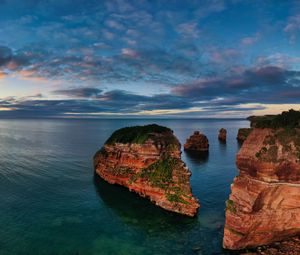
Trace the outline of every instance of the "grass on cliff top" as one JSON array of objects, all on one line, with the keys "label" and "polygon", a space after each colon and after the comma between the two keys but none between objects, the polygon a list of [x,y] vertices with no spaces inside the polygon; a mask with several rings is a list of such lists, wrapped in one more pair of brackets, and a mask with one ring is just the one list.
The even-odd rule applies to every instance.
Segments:
[{"label": "grass on cliff top", "polygon": [[250,133],[251,133],[253,129],[251,128],[240,128],[238,131],[238,135],[243,136],[245,136],[247,138]]},{"label": "grass on cliff top", "polygon": [[106,144],[121,143],[133,143],[142,144],[150,137],[152,133],[159,133],[172,132],[172,130],[166,127],[160,126],[156,124],[150,124],[152,125],[138,126],[128,127],[122,128],[114,132],[106,142]]},{"label": "grass on cliff top", "polygon": [[300,111],[296,111],[292,109],[288,110],[290,111],[285,111],[280,114],[276,115],[256,116],[251,116],[247,118],[247,119],[251,121],[251,125],[252,127],[261,128],[275,128],[273,129],[282,128],[293,128],[300,127]]}]

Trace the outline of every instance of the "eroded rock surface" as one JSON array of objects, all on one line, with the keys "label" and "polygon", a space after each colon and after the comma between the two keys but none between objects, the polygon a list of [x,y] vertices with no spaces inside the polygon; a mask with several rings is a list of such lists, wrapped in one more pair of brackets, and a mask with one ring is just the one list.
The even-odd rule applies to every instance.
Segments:
[{"label": "eroded rock surface", "polygon": [[233,249],[240,249],[268,244],[288,238],[300,234],[300,128],[280,128],[276,129],[266,128],[254,128],[247,138],[237,156],[237,166],[240,172],[234,181],[231,187],[231,194],[227,202],[226,217],[223,244],[224,248]]},{"label": "eroded rock surface", "polygon": [[208,151],[209,147],[209,142],[206,136],[198,131],[195,131],[194,134],[189,137],[184,145],[184,150],[191,151]]},{"label": "eroded rock surface", "polygon": [[299,255],[300,253],[300,237],[296,236],[280,242],[276,242],[271,245],[259,247],[254,251],[253,252],[241,253],[241,255]]},{"label": "eroded rock surface", "polygon": [[193,197],[190,185],[190,177],[191,173],[181,158],[180,144],[178,140],[170,129],[156,125],[149,125],[126,128],[118,130],[111,136],[102,148],[94,157],[94,164],[96,173],[105,180],[112,184],[118,184],[127,187],[131,191],[137,192],[140,196],[149,198],[155,204],[167,210],[190,216],[195,216],[199,207],[199,203],[197,199]]}]

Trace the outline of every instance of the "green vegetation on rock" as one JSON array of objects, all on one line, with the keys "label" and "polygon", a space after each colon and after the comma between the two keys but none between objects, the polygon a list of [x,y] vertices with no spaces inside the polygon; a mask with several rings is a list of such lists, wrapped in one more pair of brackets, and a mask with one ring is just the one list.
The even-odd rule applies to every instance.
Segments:
[{"label": "green vegetation on rock", "polygon": [[238,141],[242,142],[246,140],[249,135],[252,131],[254,129],[250,128],[241,128],[238,130],[237,139]]},{"label": "green vegetation on rock", "polygon": [[134,174],[134,172],[131,168],[127,167],[116,167],[111,169],[110,168],[110,172],[111,172],[116,176],[127,176],[133,174]]},{"label": "green vegetation on rock", "polygon": [[188,204],[188,202],[183,199],[185,195],[183,191],[177,186],[173,179],[173,172],[178,166],[182,164],[180,160],[176,158],[163,156],[162,158],[145,168],[140,171],[142,172],[132,175],[129,181],[131,183],[135,182],[137,179],[141,178],[145,179],[149,182],[151,186],[159,188],[164,190],[167,198],[171,202]]},{"label": "green vegetation on rock", "polygon": [[139,177],[147,179],[153,186],[161,188],[167,188],[171,182],[172,184],[173,182],[172,177],[174,168],[175,168],[178,163],[178,159],[170,157],[164,157],[152,164],[146,168],[142,169],[143,170],[139,173]]},{"label": "green vegetation on rock", "polygon": [[236,210],[233,200],[228,199],[225,203],[226,203],[226,210],[228,210],[233,213],[236,213]]},{"label": "green vegetation on rock", "polygon": [[284,153],[294,153],[299,160],[300,160],[300,129],[296,128],[281,128],[279,129],[273,130],[272,133],[265,138],[263,143],[265,146],[260,149],[261,150],[256,153],[256,157],[261,160],[266,161],[275,162],[273,163],[278,162],[278,158],[279,147],[281,147],[281,152]]},{"label": "green vegetation on rock", "polygon": [[166,196],[169,201],[172,202],[180,203],[185,204],[189,204],[188,202],[183,199],[182,198],[180,194],[176,193],[172,194],[173,193],[167,193]]},{"label": "green vegetation on rock", "polygon": [[227,228],[230,232],[240,237],[244,237],[245,235],[245,234],[235,230],[231,228]]},{"label": "green vegetation on rock", "polygon": [[267,148],[266,147],[262,147],[259,152],[256,153],[256,157],[261,160],[275,163],[278,162],[277,156],[278,154],[278,147],[276,145],[272,145]]},{"label": "green vegetation on rock", "polygon": [[166,127],[160,126],[155,124],[151,124],[151,125],[142,126],[138,126],[128,127],[122,128],[114,132],[106,142],[106,144],[121,143],[133,143],[142,144],[148,139],[152,136],[153,133],[157,133],[159,134],[169,132],[173,133],[172,132],[172,130]]},{"label": "green vegetation on rock", "polygon": [[273,129],[282,128],[294,128],[299,127],[300,129],[300,111],[296,111],[292,109],[291,110],[282,112],[281,114],[276,115],[256,116],[251,116],[247,119],[251,121],[251,127],[262,128],[275,128]]}]

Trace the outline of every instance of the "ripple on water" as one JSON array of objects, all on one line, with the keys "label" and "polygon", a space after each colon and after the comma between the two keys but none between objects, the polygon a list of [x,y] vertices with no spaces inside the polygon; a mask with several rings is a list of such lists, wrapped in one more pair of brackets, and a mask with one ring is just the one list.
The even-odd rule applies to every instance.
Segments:
[{"label": "ripple on water", "polygon": [[[86,255],[97,254],[198,254],[209,255],[226,253],[221,249],[225,202],[230,191],[230,183],[236,174],[235,161],[235,154],[238,148],[235,138],[238,128],[248,126],[248,122],[242,121],[167,120],[0,120],[0,239],[1,255],[37,254],[42,255],[58,254],[63,255],[82,254]],[[200,199],[201,206],[198,217],[189,218],[167,212],[121,187],[110,185],[94,176],[92,157],[113,131],[122,126],[155,123],[171,127],[182,144],[193,131],[198,130],[206,134],[210,142],[210,153],[205,157],[200,157],[183,152],[182,157],[192,172],[191,183],[194,195]],[[217,134],[221,127],[226,128],[228,132],[228,139],[226,145],[218,143]]]}]

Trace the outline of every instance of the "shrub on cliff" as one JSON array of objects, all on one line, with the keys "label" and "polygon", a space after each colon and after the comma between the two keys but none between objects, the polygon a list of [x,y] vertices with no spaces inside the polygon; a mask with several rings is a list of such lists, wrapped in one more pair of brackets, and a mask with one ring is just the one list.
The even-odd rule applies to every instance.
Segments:
[{"label": "shrub on cliff", "polygon": [[114,132],[106,142],[106,144],[121,143],[134,143],[141,144],[145,142],[153,133],[159,134],[160,133],[172,132],[172,130],[166,127],[160,126],[155,124],[151,124],[151,125],[140,126],[126,127],[118,130]]},{"label": "shrub on cliff", "polygon": [[296,111],[292,109],[288,110],[290,111],[285,111],[280,114],[276,115],[256,116],[251,116],[247,119],[251,121],[251,125],[252,127],[261,128],[294,128],[299,127],[300,129],[300,111]]}]

